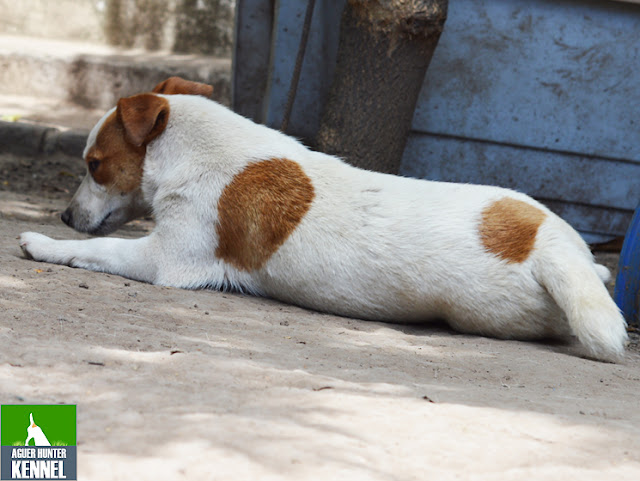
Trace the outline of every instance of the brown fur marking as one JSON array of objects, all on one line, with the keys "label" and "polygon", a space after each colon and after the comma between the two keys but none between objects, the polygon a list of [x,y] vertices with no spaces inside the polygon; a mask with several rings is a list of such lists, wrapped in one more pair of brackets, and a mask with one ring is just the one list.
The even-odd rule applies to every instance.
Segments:
[{"label": "brown fur marking", "polygon": [[207,98],[211,97],[213,91],[213,87],[209,85],[201,83],[186,80],[179,77],[171,77],[166,80],[158,84],[153,90],[154,93],[157,93],[169,95],[181,94],[192,95],[199,95]]},{"label": "brown fur marking", "polygon": [[170,107],[167,99],[153,94],[140,94],[135,96],[119,99],[117,106],[117,112],[118,120],[123,124],[127,140],[137,146],[146,145],[163,132],[167,125]]},{"label": "brown fur marking", "polygon": [[99,131],[94,144],[87,153],[86,162],[99,161],[98,169],[91,173],[96,183],[105,186],[108,190],[126,193],[133,191],[140,185],[142,176],[142,166],[146,150],[145,146],[137,147],[126,141],[124,129],[115,112],[107,118]]},{"label": "brown fur marking", "polygon": [[[94,144],[87,153],[86,160],[87,164],[97,161],[99,166],[91,173],[96,183],[105,186],[108,190],[124,193],[132,192],[140,186],[143,172],[143,163],[146,153],[146,145],[163,131],[168,121],[169,106],[166,99],[149,95],[152,99],[147,98],[141,95],[123,99],[119,103],[118,109],[109,116],[101,127]],[[141,144],[137,145],[131,141],[131,133],[125,125],[138,128]],[[158,105],[152,106],[153,102]]]},{"label": "brown fur marking", "polygon": [[538,229],[546,217],[546,213],[539,209],[525,202],[511,198],[506,197],[492,203],[483,210],[479,231],[482,243],[486,250],[505,260],[510,263],[524,262],[529,256],[534,247]]},{"label": "brown fur marking", "polygon": [[287,239],[295,229],[309,209],[314,197],[314,189],[311,181],[297,163],[287,159],[271,159],[250,164],[241,173],[237,174],[223,192],[218,202],[219,223],[217,227],[219,242],[216,252],[216,256],[242,270],[249,271],[260,269]]}]

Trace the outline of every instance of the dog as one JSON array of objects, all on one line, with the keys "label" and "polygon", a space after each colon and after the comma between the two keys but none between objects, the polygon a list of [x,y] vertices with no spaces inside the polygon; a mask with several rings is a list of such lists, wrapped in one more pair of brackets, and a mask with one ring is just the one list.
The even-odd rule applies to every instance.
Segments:
[{"label": "dog", "polygon": [[27,432],[28,436],[25,442],[25,446],[28,446],[31,439],[34,439],[35,446],[49,446],[51,445],[41,428],[35,424],[32,413],[30,413],[30,422],[27,428]]},{"label": "dog", "polygon": [[109,234],[131,219],[152,211],[156,223],[152,234],[138,239],[96,238],[85,240],[55,240],[37,233],[22,233],[19,242],[27,258],[109,273],[154,284],[184,288],[230,289],[273,298],[314,310],[368,320],[409,323],[443,319],[460,332],[506,339],[529,340],[578,337],[582,356],[613,363],[622,359],[627,338],[626,322],[604,286],[610,271],[596,263],[588,247],[575,230],[540,203],[523,194],[503,188],[412,179],[358,169],[333,156],[308,149],[295,139],[253,122],[208,99],[212,87],[172,77],[150,92],[123,98],[103,116],[90,133],[84,153],[88,172],[61,219],[76,230],[97,235]]}]

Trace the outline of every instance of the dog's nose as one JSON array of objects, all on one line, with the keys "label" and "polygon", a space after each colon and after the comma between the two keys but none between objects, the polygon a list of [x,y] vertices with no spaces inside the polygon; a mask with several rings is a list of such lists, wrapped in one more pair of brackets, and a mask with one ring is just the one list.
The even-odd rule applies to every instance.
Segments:
[{"label": "dog's nose", "polygon": [[70,210],[68,209],[66,209],[61,215],[61,219],[66,225],[71,226],[72,222],[72,214]]}]

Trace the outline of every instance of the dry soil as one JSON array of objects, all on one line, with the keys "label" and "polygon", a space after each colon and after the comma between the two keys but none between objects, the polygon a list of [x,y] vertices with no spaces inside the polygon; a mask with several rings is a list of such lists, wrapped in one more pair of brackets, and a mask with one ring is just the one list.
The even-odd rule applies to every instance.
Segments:
[{"label": "dry soil", "polygon": [[[84,173],[80,160],[64,158],[23,158],[0,155],[0,403],[74,403],[78,413],[78,473],[81,480],[348,480],[640,480],[640,354],[635,337],[623,364],[605,364],[573,356],[571,346],[561,344],[510,342],[458,334],[443,326],[412,327],[361,321],[317,313],[265,299],[208,291],[188,291],[148,285],[115,276],[30,261],[23,258],[16,239],[22,231],[37,231],[56,238],[83,238],[60,222],[58,217]],[[139,221],[117,234],[140,237],[152,227],[151,221]]]}]

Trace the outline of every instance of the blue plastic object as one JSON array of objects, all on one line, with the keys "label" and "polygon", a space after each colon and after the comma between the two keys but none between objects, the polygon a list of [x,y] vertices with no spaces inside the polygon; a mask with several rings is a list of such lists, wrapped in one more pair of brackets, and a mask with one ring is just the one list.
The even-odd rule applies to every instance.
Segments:
[{"label": "blue plastic object", "polygon": [[638,325],[638,296],[640,288],[640,204],[636,209],[625,237],[619,261],[619,268],[615,286],[614,297],[616,303],[621,310],[629,325]]}]

